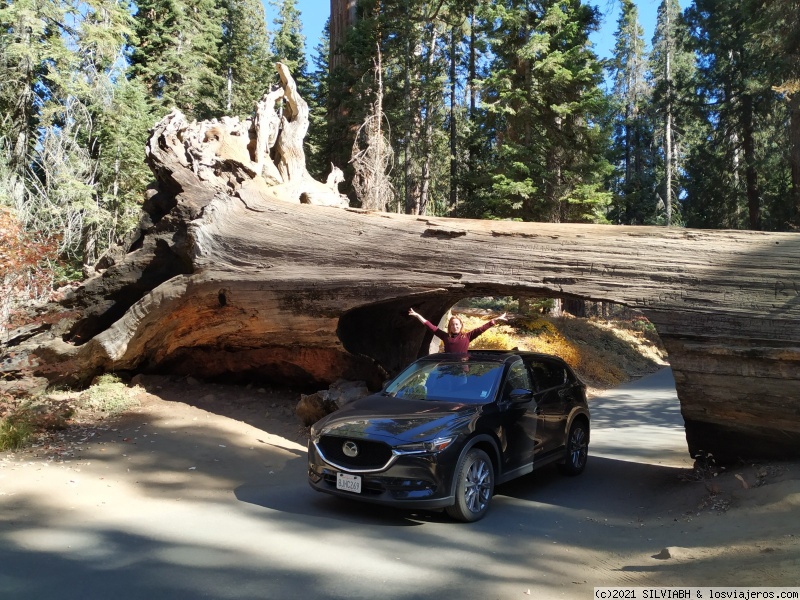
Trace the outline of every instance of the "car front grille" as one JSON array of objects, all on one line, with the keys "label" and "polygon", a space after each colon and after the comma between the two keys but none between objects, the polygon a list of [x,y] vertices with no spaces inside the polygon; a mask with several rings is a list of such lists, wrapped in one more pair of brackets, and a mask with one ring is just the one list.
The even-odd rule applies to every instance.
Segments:
[{"label": "car front grille", "polygon": [[[330,463],[348,470],[358,471],[369,470],[379,470],[386,466],[392,458],[391,448],[385,443],[367,440],[346,438],[335,436],[322,436],[316,444],[323,459]],[[349,442],[355,443],[359,453],[355,457],[347,456],[344,452],[344,445]]]}]

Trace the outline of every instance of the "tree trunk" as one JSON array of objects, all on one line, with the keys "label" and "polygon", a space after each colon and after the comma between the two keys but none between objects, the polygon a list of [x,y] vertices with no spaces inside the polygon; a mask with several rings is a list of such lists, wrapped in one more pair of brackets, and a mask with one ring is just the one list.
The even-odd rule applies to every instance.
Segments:
[{"label": "tree trunk", "polygon": [[[427,95],[423,134],[423,153],[421,169],[421,185],[418,212],[418,214],[426,214],[429,200],[431,173],[431,157],[433,150],[433,117],[432,113],[433,107],[428,93]],[[432,71],[438,34],[436,27],[432,27],[428,58],[428,73]]]},{"label": "tree trunk", "polygon": [[585,300],[577,299],[573,299],[564,299],[562,302],[563,311],[567,312],[576,317],[587,317],[587,303]]},{"label": "tree trunk", "polygon": [[458,204],[458,173],[456,111],[457,107],[456,92],[457,80],[456,82],[457,48],[457,28],[453,27],[450,32],[451,38],[450,61],[450,109],[449,136],[450,158],[449,207],[451,211],[456,209]]},{"label": "tree trunk", "polygon": [[671,9],[665,4],[666,25],[665,30],[668,37],[666,41],[665,72],[666,92],[667,100],[665,108],[665,145],[664,149],[665,163],[665,194],[664,201],[666,216],[666,226],[669,227],[672,223],[672,172],[673,162],[672,139],[672,99],[673,89],[671,75],[671,63],[673,44],[672,36],[673,32],[670,20]]},{"label": "tree trunk", "polygon": [[348,64],[347,56],[342,51],[349,30],[356,22],[356,12],[357,0],[330,0],[330,19],[329,23],[330,47],[329,67],[332,73],[338,68],[343,67]]},{"label": "tree trunk", "polygon": [[741,115],[742,137],[745,167],[745,174],[746,192],[748,205],[749,225],[751,229],[758,231],[761,227],[760,204],[760,195],[757,182],[755,139],[755,127],[753,121],[753,97],[745,93],[742,98],[742,111]]},{"label": "tree trunk", "polygon": [[299,94],[295,83],[287,67],[281,63],[277,63],[277,69],[283,86],[285,103],[280,125],[281,129],[276,141],[277,163],[278,170],[285,182],[302,179],[307,175],[303,141],[307,133],[309,125],[309,108],[307,103]]},{"label": "tree trunk", "polygon": [[535,316],[535,311],[533,307],[533,303],[532,298],[528,297],[517,297],[518,309],[519,313],[524,316]]},{"label": "tree trunk", "polygon": [[789,94],[790,120],[790,129],[789,133],[790,143],[790,160],[793,207],[792,216],[792,223],[796,229],[800,229],[800,89]]}]

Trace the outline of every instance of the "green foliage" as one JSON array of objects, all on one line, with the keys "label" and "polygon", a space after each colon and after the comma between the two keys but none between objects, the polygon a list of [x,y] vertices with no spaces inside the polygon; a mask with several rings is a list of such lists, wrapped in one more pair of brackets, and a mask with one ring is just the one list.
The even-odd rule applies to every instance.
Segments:
[{"label": "green foliage", "polygon": [[62,260],[57,262],[52,265],[53,283],[56,288],[66,284],[79,281],[84,278],[81,266],[77,261],[66,261]]},{"label": "green foliage", "polygon": [[[39,239],[58,239],[62,256],[90,265],[104,249],[135,223],[144,188],[149,178],[142,164],[144,136],[151,123],[125,93],[126,82],[120,70],[123,43],[133,38],[132,19],[126,3],[107,0],[74,3],[68,0],[46,3],[22,1],[0,6],[0,20],[4,24],[0,36],[0,69],[10,74],[0,92],[0,104],[4,110],[1,133],[4,150],[1,169],[9,172],[1,202],[14,207],[25,228]],[[137,136],[127,124],[126,110],[140,121]]]},{"label": "green foliage", "polygon": [[691,148],[686,167],[686,216],[688,225],[696,226],[713,221],[713,226],[758,229],[765,227],[784,229],[790,227],[784,217],[791,218],[792,208],[785,205],[792,195],[785,195],[790,178],[787,149],[794,143],[788,137],[789,112],[774,85],[784,77],[780,73],[781,63],[775,61],[771,50],[760,42],[759,37],[764,25],[760,19],[761,3],[754,0],[721,1],[717,0],[697,0],[686,12],[695,50],[700,57],[696,83],[701,102],[697,112],[703,128],[701,141]]},{"label": "green foliage", "polygon": [[120,239],[137,225],[146,187],[152,179],[152,174],[144,162],[144,148],[154,120],[148,109],[146,91],[139,81],[123,79],[117,83],[107,105],[98,120],[97,144],[101,157],[98,161],[98,172],[99,206],[109,213],[107,232],[105,242],[99,250],[103,251],[112,242]]},{"label": "green foliage", "polygon": [[0,451],[17,450],[23,447],[27,441],[31,438],[34,432],[33,426],[21,415],[13,415],[0,419]]},{"label": "green foliage", "polygon": [[276,59],[288,67],[296,81],[301,94],[306,98],[308,89],[307,78],[307,64],[305,54],[305,37],[302,32],[301,14],[296,5],[296,0],[270,0],[269,4],[277,10],[277,16],[273,21],[275,28],[271,45],[272,53]]},{"label": "green foliage", "polygon": [[638,21],[638,9],[632,0],[623,0],[618,24],[614,56],[610,62],[609,73],[612,80],[612,118],[614,138],[611,154],[615,169],[611,179],[611,186],[614,196],[608,215],[609,221],[620,224],[642,224],[655,218],[657,209],[654,171],[653,136],[653,125],[648,108],[651,98],[651,90],[646,84],[646,61],[643,31]]},{"label": "green foliage", "polygon": [[492,63],[481,83],[484,96],[483,128],[493,137],[490,147],[494,155],[485,168],[491,171],[491,187],[485,198],[486,213],[499,217],[559,222],[569,220],[600,221],[610,195],[602,187],[609,166],[604,156],[607,143],[604,130],[597,125],[605,101],[599,89],[601,64],[590,48],[587,35],[598,26],[598,16],[594,9],[578,1],[540,3],[532,10],[527,2],[507,0],[482,7],[480,14],[488,35]]},{"label": "green foliage", "polygon": [[270,50],[264,7],[260,0],[226,0],[224,4],[227,16],[223,29],[223,49],[222,54],[227,86],[225,114],[232,116],[248,117],[253,112],[256,102],[269,90],[270,84],[275,78],[274,59]]},{"label": "green foliage", "polygon": [[329,133],[328,112],[330,89],[329,57],[330,47],[330,34],[328,21],[313,56],[314,69],[309,75],[310,94],[307,99],[309,106],[309,118],[310,122],[306,145],[308,155],[307,166],[310,174],[317,179],[324,181],[331,169],[331,158],[333,151]]},{"label": "green foliage", "polygon": [[82,408],[89,410],[106,412],[112,414],[117,414],[139,405],[135,391],[128,387],[116,376],[112,374],[103,374],[97,378],[93,384],[79,396],[79,403]]},{"label": "green foliage", "polygon": [[61,430],[66,428],[70,419],[74,413],[74,407],[69,398],[60,398],[36,395],[27,397],[16,398],[6,394],[0,394],[0,451],[9,450],[16,450],[22,448],[40,432]]},{"label": "green foliage", "polygon": [[479,309],[490,310],[496,312],[503,312],[516,311],[518,308],[518,301],[514,298],[509,296],[507,297],[490,297],[466,298],[458,302],[454,307],[455,311],[467,309]]},{"label": "green foliage", "polygon": [[159,119],[176,106],[190,118],[203,119],[222,116],[225,96],[223,92],[225,77],[221,53],[225,10],[216,0],[139,0],[135,17],[135,31],[138,43],[133,46],[130,58],[132,77],[145,86],[154,115]]},{"label": "green foliage", "polygon": [[685,21],[682,17],[678,0],[663,0],[658,10],[658,16],[652,50],[648,64],[648,81],[653,90],[647,114],[652,123],[654,142],[657,148],[653,168],[658,200],[655,218],[644,222],[661,225],[682,225],[680,199],[685,196],[681,175],[686,165],[686,149],[695,146],[701,140],[694,138],[697,131],[697,111],[692,108],[697,96],[692,83],[696,76],[697,59],[689,47],[689,32]]}]

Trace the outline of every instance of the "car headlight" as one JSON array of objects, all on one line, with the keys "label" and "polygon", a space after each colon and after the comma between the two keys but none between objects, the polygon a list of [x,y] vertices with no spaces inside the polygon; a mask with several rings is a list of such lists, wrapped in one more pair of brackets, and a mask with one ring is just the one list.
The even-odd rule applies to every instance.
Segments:
[{"label": "car headlight", "polygon": [[456,437],[447,437],[445,438],[438,438],[431,441],[419,442],[397,446],[392,451],[394,455],[411,455],[437,453],[445,449],[453,443]]}]

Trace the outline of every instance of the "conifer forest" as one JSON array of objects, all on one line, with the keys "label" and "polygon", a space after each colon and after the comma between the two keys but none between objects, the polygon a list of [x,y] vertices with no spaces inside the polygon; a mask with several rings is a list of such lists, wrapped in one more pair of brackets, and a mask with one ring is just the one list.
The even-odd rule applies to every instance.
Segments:
[{"label": "conifer forest", "polygon": [[0,0],[0,262],[4,298],[13,290],[37,297],[61,282],[91,274],[105,251],[135,231],[152,174],[143,162],[144,146],[153,125],[176,107],[192,120],[250,116],[257,101],[278,82],[274,62],[287,64],[311,110],[305,149],[309,173],[322,181],[334,165],[346,173],[342,188],[353,207],[404,213],[484,219],[777,231],[796,231],[800,222],[800,0],[662,0],[653,40],[645,40],[634,1],[621,0],[612,58],[600,60],[588,37],[601,25],[598,7],[581,0],[332,0],[330,23],[320,41],[305,40],[295,0],[268,0],[278,17],[268,23],[261,0]]}]

